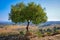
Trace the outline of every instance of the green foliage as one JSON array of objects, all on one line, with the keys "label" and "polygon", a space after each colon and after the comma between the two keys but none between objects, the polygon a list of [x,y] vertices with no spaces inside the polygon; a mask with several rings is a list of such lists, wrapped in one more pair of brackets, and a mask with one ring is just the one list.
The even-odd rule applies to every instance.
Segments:
[{"label": "green foliage", "polygon": [[41,6],[42,5],[38,5],[32,2],[30,4],[29,2],[26,6],[24,3],[20,3],[15,5],[12,5],[11,10],[9,14],[9,18],[11,21],[16,23],[23,22],[27,21],[27,23],[30,19],[30,23],[31,22],[35,24],[42,23],[42,22],[46,22],[47,20],[46,12],[44,10]]},{"label": "green foliage", "polygon": [[53,32],[57,34],[60,33],[60,27],[54,27],[53,30]]},{"label": "green foliage", "polygon": [[38,37],[42,37],[44,35],[39,31],[37,31],[36,34]]},{"label": "green foliage", "polygon": [[48,28],[49,29],[40,29],[38,30],[42,33],[40,34],[44,34],[41,36],[48,35],[52,35],[52,29]]},{"label": "green foliage", "polygon": [[57,28],[55,26],[53,29],[54,34],[55,33],[57,32]]},{"label": "green foliage", "polygon": [[39,30],[43,35],[45,31],[43,29],[39,29]]},{"label": "green foliage", "polygon": [[39,30],[43,35],[48,36],[46,35],[50,36],[53,35],[60,34],[60,27],[53,27],[51,30],[50,28],[44,29],[39,29]]},{"label": "green foliage", "polygon": [[9,14],[9,19],[13,21],[12,22],[18,23],[19,22],[23,22],[24,20],[23,16],[19,15],[21,14],[21,10],[24,10],[22,9],[26,6],[22,3],[14,5],[11,6],[11,10]]},{"label": "green foliage", "polygon": [[56,30],[58,28],[55,27],[52,29]]},{"label": "green foliage", "polygon": [[52,35],[53,32],[52,29],[48,28],[46,31],[47,35]]},{"label": "green foliage", "polygon": [[20,31],[20,35],[24,35],[24,32],[22,31]]},{"label": "green foliage", "polygon": [[47,31],[48,32],[52,32],[52,29],[48,28]]},{"label": "green foliage", "polygon": [[33,32],[33,30],[30,30],[30,32]]},{"label": "green foliage", "polygon": [[60,34],[60,30],[56,30],[56,33]]},{"label": "green foliage", "polygon": [[51,32],[47,32],[48,37],[49,35],[53,35],[52,34]]}]

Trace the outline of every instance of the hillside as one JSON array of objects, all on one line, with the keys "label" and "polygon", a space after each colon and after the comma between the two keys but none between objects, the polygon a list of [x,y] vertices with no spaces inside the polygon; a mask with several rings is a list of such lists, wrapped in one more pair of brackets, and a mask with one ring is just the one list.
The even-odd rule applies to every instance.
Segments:
[{"label": "hillside", "polygon": [[60,34],[52,36],[48,36],[39,38],[38,37],[30,39],[33,40],[60,40]]},{"label": "hillside", "polygon": [[[60,21],[59,22],[56,21],[56,22],[55,21],[54,22],[53,21],[52,22],[50,21],[50,22],[47,22],[43,24],[43,25],[38,27],[38,26],[33,25],[31,23],[29,27],[29,31],[32,32],[33,35],[32,35],[32,37],[29,37],[29,36],[27,37],[25,36],[25,33],[26,33],[26,25],[27,23],[26,24],[25,23],[23,23],[24,25],[17,24],[17,25],[12,25],[13,23],[11,24],[11,22],[10,23],[9,22],[0,22],[0,40],[60,40]],[[57,27],[57,28],[59,31],[55,31],[55,32],[57,32],[57,34],[54,33],[54,31],[53,31],[54,29],[52,28]],[[44,35],[41,34],[41,31],[38,30],[42,29],[43,31],[42,32],[44,32]],[[49,33],[47,32],[48,27],[50,31],[49,31]],[[23,33],[21,35],[20,32],[22,31]],[[45,33],[44,31],[46,31]],[[24,35],[22,35],[24,33]],[[5,23],[7,23],[5,24]],[[48,25],[49,24],[49,25]],[[56,29],[55,29],[56,30]],[[52,32],[51,31],[52,31]],[[48,34],[47,33],[48,33]]]}]

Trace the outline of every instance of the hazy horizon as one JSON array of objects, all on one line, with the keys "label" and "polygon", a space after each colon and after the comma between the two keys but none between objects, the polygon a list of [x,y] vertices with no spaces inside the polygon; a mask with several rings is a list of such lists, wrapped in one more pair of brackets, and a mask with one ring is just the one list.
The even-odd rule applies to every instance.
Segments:
[{"label": "hazy horizon", "polygon": [[[0,22],[12,22],[12,21],[0,21]],[[58,22],[58,21],[46,21],[46,22]],[[60,22],[60,21],[59,22]]]}]

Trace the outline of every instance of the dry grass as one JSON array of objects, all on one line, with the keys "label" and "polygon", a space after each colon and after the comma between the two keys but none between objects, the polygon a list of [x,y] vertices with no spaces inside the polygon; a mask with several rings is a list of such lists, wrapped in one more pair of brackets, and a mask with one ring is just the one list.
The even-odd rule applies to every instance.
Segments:
[{"label": "dry grass", "polygon": [[[0,35],[3,34],[1,35],[5,34],[3,35],[12,33],[15,34],[19,34],[20,31],[26,31],[26,26],[22,26],[14,25],[8,25],[10,26],[6,26],[2,28],[0,28]],[[36,30],[39,29],[35,26],[29,26],[29,30]]]},{"label": "dry grass", "polygon": [[[9,25],[7,26],[6,26],[2,28],[0,28],[0,35],[4,35],[13,34],[19,34],[20,31],[23,30],[21,31],[26,31],[26,26],[22,26],[14,25]],[[60,40],[60,34],[56,34],[58,35],[51,36],[39,37],[31,38],[31,40]],[[37,31],[38,29],[38,27],[36,26],[29,26],[29,30]],[[60,32],[59,30],[58,32]]]}]

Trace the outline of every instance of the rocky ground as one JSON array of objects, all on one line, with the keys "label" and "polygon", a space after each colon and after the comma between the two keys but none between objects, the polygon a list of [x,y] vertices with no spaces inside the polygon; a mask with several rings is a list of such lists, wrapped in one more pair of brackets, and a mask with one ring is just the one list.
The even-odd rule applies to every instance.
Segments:
[{"label": "rocky ground", "polygon": [[40,37],[42,38],[40,38],[36,37],[31,39],[32,40],[60,40],[60,34],[57,35],[51,36]]},{"label": "rocky ground", "polygon": [[41,37],[25,37],[20,35],[16,35],[4,36],[2,36],[4,37],[0,36],[0,40],[60,40],[60,34],[56,34],[58,35],[49,36]]}]

